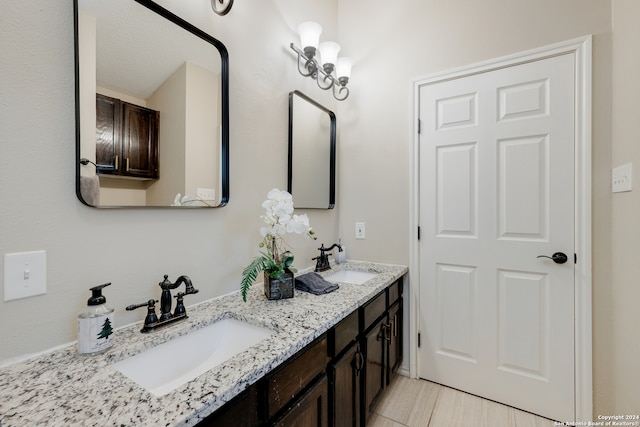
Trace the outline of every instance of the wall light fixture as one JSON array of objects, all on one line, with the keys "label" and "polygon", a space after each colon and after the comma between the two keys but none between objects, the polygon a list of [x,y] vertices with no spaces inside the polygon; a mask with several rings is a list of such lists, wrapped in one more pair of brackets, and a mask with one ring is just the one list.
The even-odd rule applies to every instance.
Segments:
[{"label": "wall light fixture", "polygon": [[231,10],[234,0],[211,0],[211,6],[214,12],[219,15],[226,15]]},{"label": "wall light fixture", "polygon": [[347,86],[350,77],[352,65],[352,59],[345,57],[338,58],[340,47],[336,42],[328,42],[318,43],[323,28],[315,22],[303,22],[298,28],[302,48],[298,48],[293,42],[289,45],[297,54],[297,62],[298,70],[301,75],[315,79],[318,86],[323,90],[333,89],[333,96],[340,101],[345,100],[349,94]]}]

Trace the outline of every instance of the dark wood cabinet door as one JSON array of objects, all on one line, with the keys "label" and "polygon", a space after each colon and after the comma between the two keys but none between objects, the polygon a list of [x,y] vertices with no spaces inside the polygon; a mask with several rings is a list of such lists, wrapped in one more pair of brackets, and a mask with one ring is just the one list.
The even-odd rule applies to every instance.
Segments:
[{"label": "dark wood cabinet door", "polygon": [[281,418],[271,425],[281,427],[328,427],[328,385],[326,375],[323,375],[320,380],[305,393],[298,400]]},{"label": "dark wood cabinet door", "polygon": [[220,427],[224,426],[243,427],[254,427],[259,425],[258,404],[258,395],[257,386],[254,384],[247,389],[204,420],[197,424],[200,427]]},{"label": "dark wood cabinet door", "polygon": [[159,179],[158,165],[159,157],[158,137],[159,121],[159,112],[124,102],[115,98],[97,94],[96,99],[96,161],[99,173],[150,179]]},{"label": "dark wood cabinet door", "polygon": [[387,370],[387,376],[386,381],[388,385],[390,381],[391,374],[397,370],[402,362],[403,354],[403,342],[402,338],[403,324],[403,301],[400,299],[395,305],[390,308],[389,313],[389,327],[388,331],[389,337],[388,363]]},{"label": "dark wood cabinet door", "polygon": [[115,174],[119,168],[119,162],[122,150],[121,139],[121,120],[122,116],[121,107],[121,101],[117,99],[98,94],[96,97],[96,162],[99,173]]},{"label": "dark wood cabinet door", "polygon": [[334,427],[359,427],[360,423],[362,410],[361,403],[361,389],[363,370],[364,356],[360,350],[360,344],[353,344],[346,353],[336,360],[330,365],[328,370],[330,379],[330,425]]},{"label": "dark wood cabinet door", "polygon": [[124,119],[122,136],[123,156],[123,161],[122,170],[123,174],[131,176],[158,179],[158,135],[159,115],[157,111],[152,110],[123,102],[123,113]]},{"label": "dark wood cabinet door", "polygon": [[385,360],[387,344],[387,331],[388,326],[386,323],[387,319],[386,316],[376,322],[369,332],[364,336],[365,352],[365,374],[364,401],[365,415],[367,418],[372,407],[384,389],[386,381],[386,360]]}]

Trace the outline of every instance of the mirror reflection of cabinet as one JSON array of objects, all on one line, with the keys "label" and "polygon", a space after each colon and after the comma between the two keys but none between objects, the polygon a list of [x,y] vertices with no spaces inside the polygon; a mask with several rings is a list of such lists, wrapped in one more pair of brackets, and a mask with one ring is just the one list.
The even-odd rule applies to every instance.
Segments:
[{"label": "mirror reflection of cabinet", "polygon": [[[83,204],[96,207],[175,207],[196,208],[226,206],[229,197],[229,70],[227,50],[221,42],[151,0],[74,0],[76,95],[76,194]],[[113,135],[113,142],[100,140],[100,107],[96,101],[97,94],[123,101],[118,116],[121,122],[104,125]],[[189,200],[176,201],[177,194],[189,196]],[[162,119],[154,118],[152,110],[158,112]],[[146,139],[150,144],[137,144]],[[117,114],[106,109],[106,114]],[[122,179],[125,175],[134,179]]]},{"label": "mirror reflection of cabinet", "polygon": [[332,209],[335,205],[335,162],[336,140],[336,118],[334,113],[299,91],[294,91],[289,94],[289,128],[288,191],[292,194],[296,208]]},{"label": "mirror reflection of cabinet", "polygon": [[159,179],[158,162],[158,140],[159,112],[122,101],[118,99],[99,94],[96,94],[96,163],[99,174],[108,174],[129,177],[153,179]]}]

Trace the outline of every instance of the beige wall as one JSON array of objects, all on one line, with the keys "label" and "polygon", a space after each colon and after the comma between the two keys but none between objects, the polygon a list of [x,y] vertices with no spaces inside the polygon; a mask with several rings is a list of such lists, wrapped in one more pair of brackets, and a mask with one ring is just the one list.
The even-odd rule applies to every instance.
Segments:
[{"label": "beige wall", "polygon": [[160,111],[159,148],[159,169],[160,179],[151,183],[146,191],[147,195],[147,203],[155,205],[170,205],[177,193],[185,194],[185,174],[184,167],[186,160],[186,123],[185,112],[187,101],[186,83],[187,75],[187,64],[185,63],[163,82],[148,99],[150,108]]},{"label": "beige wall", "polygon": [[633,0],[613,0],[613,59],[612,86],[613,90],[612,117],[612,167],[631,162],[636,170],[634,188],[632,192],[612,194],[612,235],[611,268],[612,274],[610,282],[601,284],[606,290],[603,296],[607,304],[607,317],[597,318],[604,324],[599,326],[602,330],[598,338],[604,338],[598,353],[600,357],[599,366],[604,388],[597,393],[614,413],[640,413],[640,242],[640,152],[640,109],[636,101],[640,96],[638,43],[640,39],[640,3]]},{"label": "beige wall", "polygon": [[[81,35],[79,39],[79,60],[83,65],[80,69],[79,78],[80,86],[87,89],[83,89],[80,99],[81,111],[95,111],[96,73],[96,45],[95,41],[96,35],[96,21],[94,16],[84,12],[80,12],[78,20],[78,31]],[[96,114],[87,114],[83,119],[81,123],[81,149],[82,155],[95,163],[96,158],[95,154],[96,148]],[[95,167],[90,164],[80,168],[82,176],[92,176],[96,174]]]},{"label": "beige wall", "polygon": [[[0,1],[0,197],[0,254],[45,249],[47,253],[47,295],[6,302],[0,296],[0,363],[14,357],[50,348],[76,339],[76,314],[86,305],[91,285],[113,282],[105,296],[115,309],[116,327],[144,319],[144,312],[125,312],[124,306],[157,297],[164,273],[174,279],[180,274],[188,274],[200,292],[184,302],[191,304],[239,289],[242,270],[258,252],[261,204],[271,188],[286,188],[288,92],[301,88],[326,104],[331,104],[325,93],[319,94],[295,70],[288,44],[295,39],[297,23],[313,18],[336,30],[336,0],[299,5],[297,0],[236,1],[231,14],[220,18],[212,12],[208,1],[167,1],[159,2],[219,38],[230,51],[231,124],[230,205],[221,209],[189,211],[163,210],[97,210],[82,205],[75,197],[75,99],[72,2],[68,0],[36,0],[29,2]],[[298,267],[310,266],[321,241],[328,243],[337,240],[336,211],[309,211],[310,218],[320,242],[290,238]],[[0,261],[0,278],[4,278],[4,263]]]},{"label": "beige wall", "polygon": [[[187,303],[199,301],[237,289],[241,270],[257,252],[260,205],[268,189],[286,187],[287,94],[297,88],[338,113],[338,208],[334,211],[308,211],[320,241],[312,243],[292,238],[299,267],[309,265],[319,242],[331,243],[341,236],[351,258],[409,264],[409,156],[412,137],[412,80],[434,72],[589,34],[594,34],[593,107],[593,184],[594,414],[639,413],[640,375],[638,359],[640,287],[637,283],[638,198],[634,192],[610,196],[611,166],[638,159],[638,122],[635,112],[638,26],[640,9],[635,0],[458,0],[452,1],[406,0],[401,7],[379,0],[301,2],[294,0],[236,1],[232,12],[223,18],[212,15],[207,2],[159,1],[182,16],[220,38],[229,48],[231,77],[231,203],[223,209],[181,212],[150,210],[94,210],[79,204],[74,195],[74,99],[72,9],[68,0],[0,3],[0,146],[0,254],[43,249],[48,251],[48,294],[0,304],[0,360],[48,348],[75,339],[75,313],[83,307],[91,286],[108,281],[114,282],[105,294],[116,309],[117,326],[141,319],[144,313],[125,313],[123,306],[156,296],[162,275],[189,274],[201,292]],[[295,26],[308,18],[323,23],[327,39],[339,39],[345,54],[355,57],[351,98],[338,104],[297,74],[288,43],[296,39]],[[354,240],[354,221],[367,222],[367,240]]]},{"label": "beige wall", "polygon": [[[409,240],[415,236],[408,226],[410,197],[409,157],[412,141],[412,81],[425,75],[593,33],[593,240],[594,414],[640,413],[640,382],[629,380],[640,376],[637,356],[639,343],[637,303],[640,299],[640,286],[636,284],[637,254],[637,204],[632,192],[615,196],[613,208],[610,187],[612,149],[616,165],[631,160],[639,122],[631,105],[635,97],[624,92],[639,87],[632,80],[637,69],[638,5],[634,0],[614,1],[614,29],[612,33],[611,2],[599,0],[534,1],[516,0],[458,0],[447,2],[432,0],[407,0],[401,8],[379,0],[351,0],[339,2],[339,21],[340,41],[346,54],[355,57],[350,99],[339,105],[337,113],[340,127],[339,178],[340,233],[349,249],[348,257],[403,263],[409,263]],[[355,221],[367,221],[367,240],[355,240],[353,231]],[[611,134],[612,104],[614,113],[621,107],[626,112],[626,127],[617,126],[623,118],[615,119],[613,143]],[[616,90],[611,96],[612,52],[628,63],[613,69]],[[361,178],[364,170],[378,171]]]},{"label": "beige wall", "polygon": [[[209,71],[195,64],[188,63],[186,87],[187,94],[186,117],[187,124],[185,174],[185,188],[181,194],[197,195],[197,188],[209,188],[218,189],[220,170],[220,137],[218,102],[220,95],[220,76]],[[216,191],[218,199],[220,194]]]}]

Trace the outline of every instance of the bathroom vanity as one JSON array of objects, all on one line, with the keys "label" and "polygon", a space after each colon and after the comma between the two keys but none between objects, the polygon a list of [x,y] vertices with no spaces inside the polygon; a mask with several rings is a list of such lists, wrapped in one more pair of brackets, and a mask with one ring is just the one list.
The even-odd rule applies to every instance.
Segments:
[{"label": "bathroom vanity", "polygon": [[[350,261],[322,274],[327,277],[341,270],[376,273],[374,277],[360,284],[340,282],[339,290],[319,296],[297,291],[294,298],[268,302],[258,284],[251,288],[245,304],[237,292],[189,307],[187,320],[162,330],[141,334],[138,323],[116,331],[114,345],[108,352],[92,357],[79,356],[73,344],[0,369],[0,423],[3,427],[46,424],[52,426],[84,425],[112,426],[166,425],[170,426],[223,425],[230,419],[233,425],[291,425],[297,422],[306,425],[331,425],[334,418],[340,425],[349,425],[368,416],[369,410],[389,382],[391,373],[400,364],[402,356],[402,280],[408,269],[403,266]],[[221,320],[230,318],[265,327],[273,331],[272,335],[194,379],[161,395],[153,394],[116,370],[113,364]],[[166,364],[186,363],[178,357]]]},{"label": "bathroom vanity", "polygon": [[399,279],[390,285],[275,370],[260,380],[198,425],[203,426],[232,425],[236,427],[264,425],[337,426],[358,426],[365,425],[372,408],[391,380],[391,374],[398,369],[402,360],[402,299],[403,281]]}]

